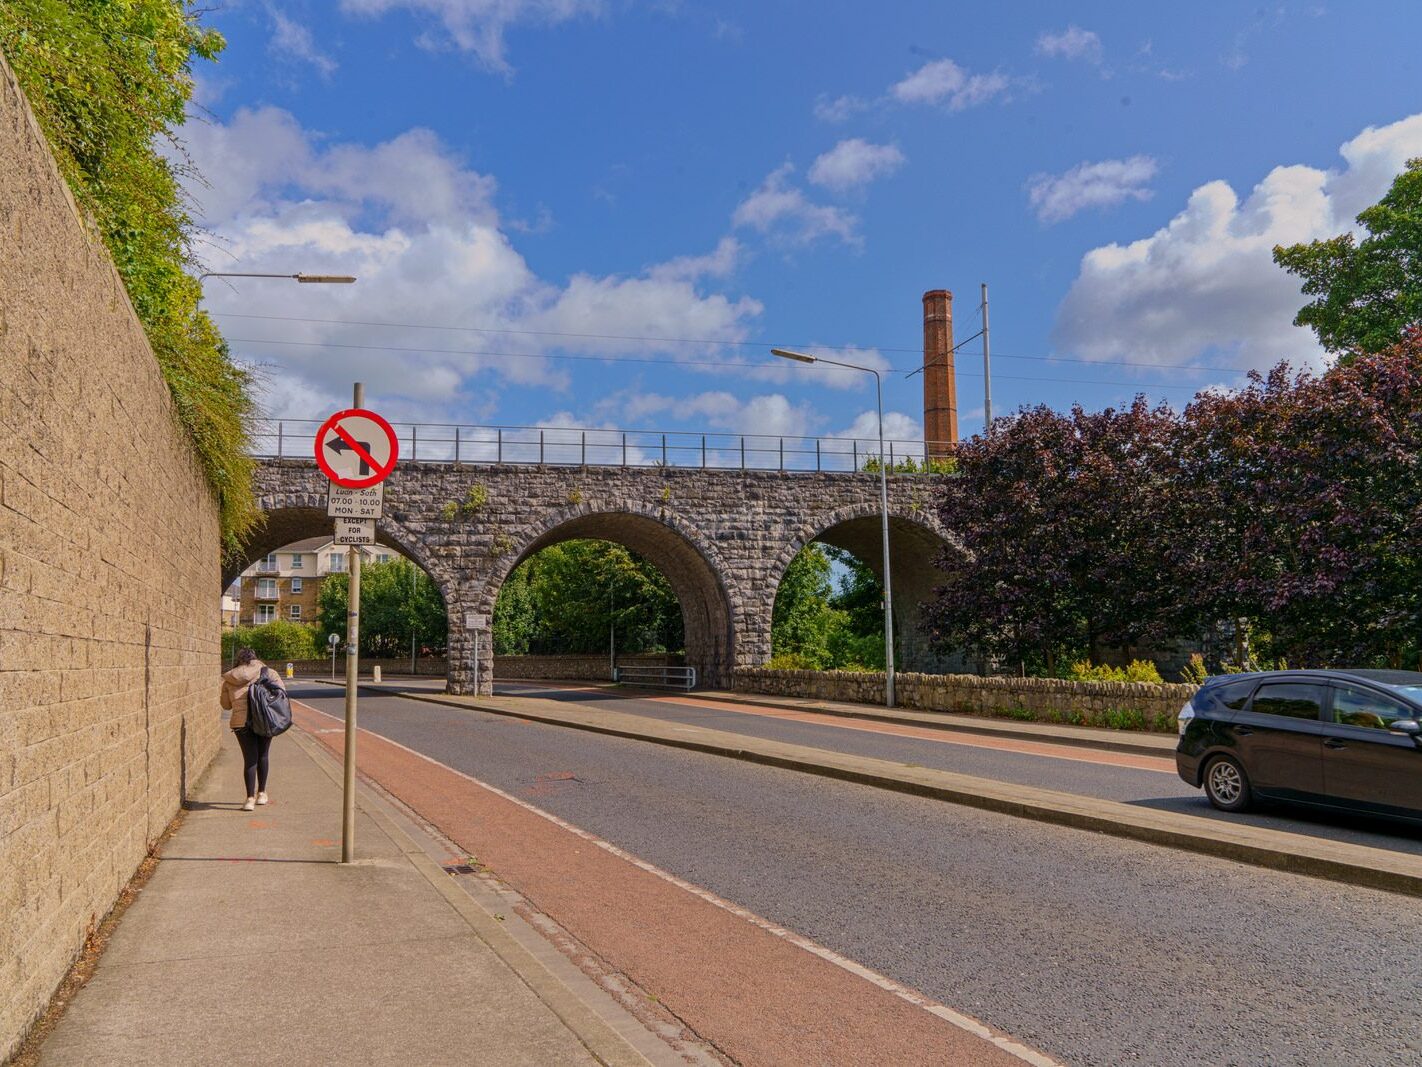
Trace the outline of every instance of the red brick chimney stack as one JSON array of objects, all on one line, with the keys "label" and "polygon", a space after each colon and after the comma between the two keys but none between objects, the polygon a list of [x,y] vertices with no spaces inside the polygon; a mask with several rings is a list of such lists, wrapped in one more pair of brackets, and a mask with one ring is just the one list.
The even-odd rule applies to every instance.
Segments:
[{"label": "red brick chimney stack", "polygon": [[945,290],[932,290],[923,294],[924,355],[924,433],[930,457],[943,457],[951,454],[953,445],[958,441],[958,427],[952,317],[952,292]]}]

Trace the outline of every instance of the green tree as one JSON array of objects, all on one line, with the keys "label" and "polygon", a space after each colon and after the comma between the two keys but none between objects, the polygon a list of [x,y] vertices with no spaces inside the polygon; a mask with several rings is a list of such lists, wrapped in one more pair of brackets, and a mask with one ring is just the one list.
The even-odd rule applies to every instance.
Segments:
[{"label": "green tree", "polygon": [[252,462],[247,455],[246,424],[254,412],[248,373],[233,364],[213,322],[199,307],[201,288],[195,277],[194,227],[179,182],[182,154],[174,133],[184,122],[193,87],[191,68],[195,59],[214,60],[225,44],[218,33],[198,26],[199,7],[186,0],[7,0],[0,4],[0,46],[16,74],[75,199],[97,227],[122,278],[219,505],[227,544],[235,545],[259,517],[251,489]]},{"label": "green tree", "polygon": [[832,592],[830,559],[820,545],[810,544],[800,551],[788,565],[777,589],[772,616],[772,655],[779,660],[789,656],[807,669],[824,669],[830,666],[829,639],[836,622],[829,601]]},{"label": "green tree", "polygon": [[230,665],[238,649],[251,647],[264,662],[277,667],[288,661],[312,660],[320,655],[316,642],[316,633],[312,626],[285,620],[276,620],[270,623],[236,628],[223,634],[222,643],[224,661]]},{"label": "green tree", "polygon": [[[443,651],[447,643],[447,612],[437,586],[419,567],[407,560],[365,563],[362,570],[360,651],[362,655],[392,658],[409,655],[412,637],[418,650]],[[331,574],[324,579],[318,598],[317,631],[323,644],[332,633],[345,638],[349,592],[349,577],[345,574]]]},{"label": "green tree", "polygon": [[526,655],[542,633],[533,590],[533,574],[537,567],[537,556],[515,569],[504,582],[496,602],[492,624],[493,644],[495,655]]},{"label": "green tree", "polygon": [[1408,328],[1422,323],[1422,158],[1411,159],[1381,201],[1356,217],[1368,235],[1358,242],[1352,234],[1274,249],[1274,261],[1303,280],[1302,293],[1316,298],[1300,310],[1294,324],[1313,328],[1325,349],[1337,353],[1377,353],[1399,342]]},{"label": "green tree", "polygon": [[[789,564],[778,588],[772,618],[772,665],[805,669],[882,669],[884,665],[882,587],[872,571],[854,555],[828,546],[813,544],[806,546]],[[841,574],[836,583],[836,568]]]},{"label": "green tree", "polygon": [[656,650],[680,651],[685,641],[680,603],[663,575],[650,563],[620,545],[598,540],[576,540],[549,547],[520,565],[504,583],[494,612],[495,646],[521,652],[545,654],[607,652],[614,631],[617,651],[629,653]]}]

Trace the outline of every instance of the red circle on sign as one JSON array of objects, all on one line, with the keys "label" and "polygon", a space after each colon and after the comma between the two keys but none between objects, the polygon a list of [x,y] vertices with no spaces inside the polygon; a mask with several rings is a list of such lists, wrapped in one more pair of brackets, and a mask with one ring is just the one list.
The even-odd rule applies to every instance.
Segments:
[{"label": "red circle on sign", "polygon": [[[352,408],[340,411],[329,417],[319,428],[315,437],[315,457],[319,468],[334,483],[342,488],[357,489],[367,488],[382,482],[395,467],[398,455],[398,440],[392,427],[383,417],[367,409]],[[389,460],[383,467],[339,426],[342,419],[356,416],[373,421],[389,441]],[[344,441],[345,449],[353,450],[374,472],[368,476],[347,477],[337,473],[325,455],[329,435],[334,435]]]}]

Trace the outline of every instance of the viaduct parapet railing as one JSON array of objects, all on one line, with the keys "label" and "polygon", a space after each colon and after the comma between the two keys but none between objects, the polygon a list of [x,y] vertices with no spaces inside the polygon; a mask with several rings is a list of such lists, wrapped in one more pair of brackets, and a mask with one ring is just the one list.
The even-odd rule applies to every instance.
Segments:
[{"label": "viaduct parapet railing", "polygon": [[[441,462],[554,466],[653,467],[836,472],[848,473],[878,470],[880,444],[878,438],[790,436],[596,428],[394,422],[402,462]],[[251,452],[256,457],[303,458],[311,456],[320,420],[259,420],[250,427]],[[953,444],[887,438],[882,445],[892,473],[946,473],[944,457],[953,451]]]}]

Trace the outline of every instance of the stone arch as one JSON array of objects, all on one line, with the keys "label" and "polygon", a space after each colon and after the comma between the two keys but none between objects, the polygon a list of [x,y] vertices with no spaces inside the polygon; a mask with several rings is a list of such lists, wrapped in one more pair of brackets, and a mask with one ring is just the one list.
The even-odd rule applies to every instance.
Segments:
[{"label": "stone arch", "polygon": [[[923,607],[932,597],[940,575],[935,562],[946,549],[963,550],[930,509],[903,509],[890,506],[890,545],[892,590],[894,602],[896,661],[899,670],[933,672],[964,669],[959,657],[936,654],[919,627]],[[774,599],[785,570],[800,551],[814,541],[848,551],[867,564],[882,581],[883,565],[881,508],[877,500],[858,502],[809,517],[794,527],[771,566],[764,615],[768,620],[773,610]]]},{"label": "stone arch", "polygon": [[728,569],[712,541],[692,524],[665,508],[625,500],[609,506],[587,501],[542,516],[506,535],[513,544],[493,569],[476,598],[474,610],[491,617],[502,584],[517,566],[543,549],[569,540],[588,538],[615,542],[637,553],[657,567],[670,584],[682,609],[686,644],[686,663],[697,668],[699,684],[715,686],[728,685],[735,658],[735,631],[740,602],[727,579]]},{"label": "stone arch", "polygon": [[[254,562],[285,545],[313,537],[329,537],[333,535],[333,519],[326,514],[326,497],[324,492],[290,492],[259,495],[257,503],[264,516],[263,523],[251,532],[239,551],[225,555],[222,564],[222,590],[226,589],[239,574]],[[376,542],[394,549],[420,567],[434,582],[444,602],[451,635],[454,631],[454,614],[458,582],[422,538],[391,514],[388,508],[386,516],[376,522]]]}]

